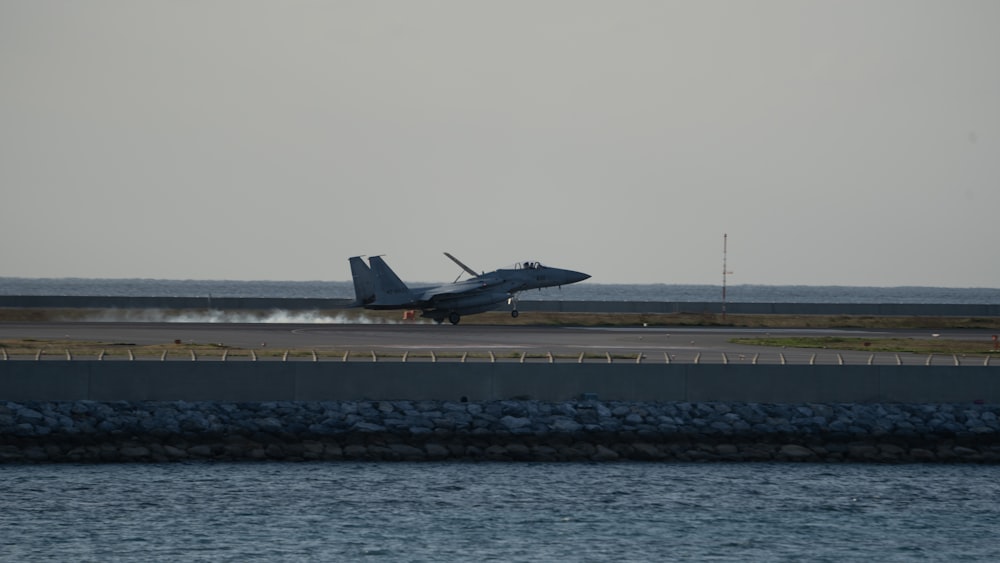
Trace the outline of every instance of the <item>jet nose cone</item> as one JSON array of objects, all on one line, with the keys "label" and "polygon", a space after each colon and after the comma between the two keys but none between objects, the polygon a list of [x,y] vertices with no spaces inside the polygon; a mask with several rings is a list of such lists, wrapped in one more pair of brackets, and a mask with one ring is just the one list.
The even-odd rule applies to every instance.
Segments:
[{"label": "jet nose cone", "polygon": [[578,282],[583,281],[590,278],[591,276],[585,273],[574,271],[568,271],[568,274],[570,281],[569,283],[574,283]]}]

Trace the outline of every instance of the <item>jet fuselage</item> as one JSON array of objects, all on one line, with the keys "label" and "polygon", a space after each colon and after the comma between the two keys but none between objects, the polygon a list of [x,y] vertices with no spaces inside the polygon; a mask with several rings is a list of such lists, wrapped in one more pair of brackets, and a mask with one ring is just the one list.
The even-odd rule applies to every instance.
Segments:
[{"label": "jet fuselage", "polygon": [[[350,258],[356,294],[356,305],[371,309],[420,309],[423,316],[441,322],[446,318],[454,324],[458,323],[462,315],[479,313],[495,309],[505,302],[513,304],[512,316],[517,317],[516,294],[525,290],[566,285],[589,279],[589,275],[576,271],[545,266],[537,262],[522,262],[511,268],[504,268],[474,276],[469,279],[438,286],[410,288],[405,285],[380,256],[371,256],[367,266],[360,256]],[[474,272],[449,254],[448,256],[470,273]]]}]

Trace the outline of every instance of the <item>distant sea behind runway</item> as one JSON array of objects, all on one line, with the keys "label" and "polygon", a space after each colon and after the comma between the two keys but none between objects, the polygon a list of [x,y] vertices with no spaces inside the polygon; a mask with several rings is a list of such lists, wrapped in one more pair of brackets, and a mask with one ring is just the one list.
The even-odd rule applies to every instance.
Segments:
[{"label": "distant sea behind runway", "polygon": [[[0,277],[0,295],[199,297],[241,297],[332,298],[345,299],[354,297],[352,282],[343,281],[260,281],[55,278],[34,278]],[[809,303],[990,304],[1000,303],[1000,288],[887,287],[833,286],[731,285],[726,290],[726,302],[765,303]],[[638,284],[604,284],[584,282],[563,287],[523,292],[518,296],[523,300],[624,301],[656,302],[716,302],[722,299],[722,285]],[[412,283],[415,287],[437,285],[444,282]]]}]

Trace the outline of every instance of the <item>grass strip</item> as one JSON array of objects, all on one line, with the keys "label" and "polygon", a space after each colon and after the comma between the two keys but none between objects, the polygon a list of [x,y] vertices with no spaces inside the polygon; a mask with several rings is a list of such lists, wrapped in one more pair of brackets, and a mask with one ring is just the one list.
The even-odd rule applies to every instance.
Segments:
[{"label": "grass strip", "polygon": [[738,338],[730,339],[731,343],[745,345],[760,346],[857,351],[928,354],[967,355],[1000,355],[1000,351],[993,348],[992,340],[964,340],[933,338],[922,339],[912,338],[864,338],[824,336],[822,337],[782,337]]}]

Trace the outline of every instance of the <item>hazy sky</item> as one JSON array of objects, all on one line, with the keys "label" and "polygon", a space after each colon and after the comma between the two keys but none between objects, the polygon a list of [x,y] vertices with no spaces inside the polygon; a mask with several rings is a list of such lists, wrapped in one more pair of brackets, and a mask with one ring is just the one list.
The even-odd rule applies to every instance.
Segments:
[{"label": "hazy sky", "polygon": [[348,256],[382,253],[405,281],[451,280],[460,272],[441,252],[448,250],[478,270],[530,259],[588,272],[597,283],[721,283],[723,234],[728,233],[729,284],[1000,286],[1000,2],[993,0],[471,1],[22,1],[0,0],[0,276],[317,280],[348,280]]}]

